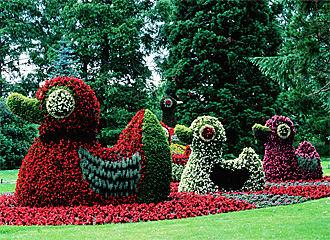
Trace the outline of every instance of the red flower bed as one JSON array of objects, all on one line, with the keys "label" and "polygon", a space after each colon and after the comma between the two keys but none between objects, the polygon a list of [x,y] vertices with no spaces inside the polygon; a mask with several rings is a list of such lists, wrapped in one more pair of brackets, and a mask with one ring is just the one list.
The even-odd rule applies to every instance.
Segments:
[{"label": "red flower bed", "polygon": [[[136,204],[138,203],[99,206],[101,205],[66,207],[17,207],[14,196],[8,196],[4,195],[0,197],[0,225],[93,225],[109,223],[125,223],[134,222],[153,221],[169,219],[178,219],[205,215],[252,209],[257,207],[249,203],[219,196],[220,192],[217,194],[209,194],[199,195],[192,193],[181,193],[177,192],[179,183],[171,183],[171,193],[168,200],[155,204]],[[297,184],[299,185],[277,186],[267,185],[263,191],[251,192],[247,193],[260,194],[292,195],[308,197],[315,199],[330,196],[330,187],[328,181],[330,181],[330,176],[326,176],[319,180],[315,181],[315,185],[300,185],[298,183],[306,184],[314,182],[310,180],[305,182],[301,181],[296,182],[292,181],[280,182],[278,184]]]},{"label": "red flower bed", "polygon": [[90,207],[86,206],[68,207],[43,207],[39,208],[35,207],[15,207],[15,201],[13,196],[8,197],[4,195],[0,197],[0,225],[92,225],[111,223],[121,223],[153,221],[169,219],[178,219],[198,216],[244,210],[256,208],[251,204],[218,196],[206,195],[201,196],[191,193],[184,193],[172,192],[169,197],[168,201],[161,202],[157,204],[142,204],[132,203],[134,204],[108,205],[104,206],[96,205]]},{"label": "red flower bed", "polygon": [[283,194],[289,195],[293,195],[305,197],[309,197],[312,199],[316,199],[323,198],[329,196],[330,196],[330,186],[320,185],[309,185],[307,186],[289,186],[287,187],[283,186],[279,187],[275,186],[271,188],[260,191],[261,193],[279,195],[285,195]]},{"label": "red flower bed", "polygon": [[[330,176],[325,176],[319,180],[293,181],[294,180],[282,182],[283,184],[287,184],[289,186],[271,186],[267,185],[263,191],[256,192],[259,193],[261,192],[267,194],[282,195],[284,194],[289,195],[293,195],[297,196],[308,197],[312,199],[317,199],[326,197],[330,196],[330,186],[321,184],[317,185],[316,183],[321,183],[326,181],[330,181]],[[315,183],[315,185],[298,185],[300,183]],[[296,186],[289,185],[294,183],[297,184]]]}]

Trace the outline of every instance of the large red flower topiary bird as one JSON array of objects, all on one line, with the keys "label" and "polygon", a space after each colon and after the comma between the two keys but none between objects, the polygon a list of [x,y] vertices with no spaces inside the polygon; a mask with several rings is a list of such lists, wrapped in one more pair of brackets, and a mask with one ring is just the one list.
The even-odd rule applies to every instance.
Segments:
[{"label": "large red flower topiary bird", "polygon": [[257,139],[265,141],[265,155],[263,161],[263,165],[265,176],[267,181],[305,180],[310,179],[318,179],[322,178],[323,173],[319,155],[313,145],[306,141],[300,143],[299,147],[295,150],[293,143],[296,131],[293,122],[288,118],[284,116],[279,116],[277,115],[266,121],[266,127],[259,124],[255,124],[252,129],[254,134]]},{"label": "large red flower topiary bird", "polygon": [[171,160],[170,149],[163,130],[154,114],[148,110],[141,110],[135,115],[120,136],[118,143],[112,148],[104,148],[96,140],[97,128],[99,121],[100,106],[93,90],[80,79],[65,77],[58,77],[45,82],[39,89],[35,99],[30,99],[16,93],[9,95],[7,104],[10,110],[23,119],[40,124],[39,131],[40,136],[34,142],[23,161],[19,171],[15,194],[16,203],[21,206],[55,206],[103,204],[115,204],[121,202],[158,202],[166,199],[170,191],[171,169]]}]

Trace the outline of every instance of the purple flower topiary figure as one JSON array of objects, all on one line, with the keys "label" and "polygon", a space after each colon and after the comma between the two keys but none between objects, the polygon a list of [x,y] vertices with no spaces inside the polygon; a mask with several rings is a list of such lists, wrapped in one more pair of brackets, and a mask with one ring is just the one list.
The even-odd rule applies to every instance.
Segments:
[{"label": "purple flower topiary figure", "polygon": [[291,120],[284,116],[275,115],[266,122],[266,127],[259,124],[255,124],[252,129],[256,138],[261,139],[265,141],[265,155],[263,161],[263,165],[266,181],[275,181],[298,180],[317,179],[322,178],[323,173],[319,155],[313,145],[306,141],[302,142],[296,150],[294,149],[293,142],[296,133],[295,128]]}]

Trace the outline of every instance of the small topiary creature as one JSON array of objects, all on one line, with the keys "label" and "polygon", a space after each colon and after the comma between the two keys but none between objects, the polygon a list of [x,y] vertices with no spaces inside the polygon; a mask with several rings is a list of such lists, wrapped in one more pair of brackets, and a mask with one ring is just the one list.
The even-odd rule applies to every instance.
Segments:
[{"label": "small topiary creature", "polygon": [[177,121],[175,117],[174,110],[177,105],[177,101],[173,98],[169,96],[162,98],[159,103],[160,109],[162,110],[162,114],[161,121],[166,125],[171,128],[173,128],[176,126],[177,122]]},{"label": "small topiary creature", "polygon": [[13,94],[8,97],[8,107],[13,113],[26,120],[41,124],[39,128],[39,136],[32,145],[22,163],[18,176],[15,192],[15,198],[19,206],[61,206],[101,204],[115,204],[121,202],[138,202],[143,203],[158,202],[167,199],[170,192],[171,168],[171,158],[169,145],[162,128],[154,114],[148,110],[142,110],[137,113],[121,134],[118,143],[112,148],[104,148],[97,142],[95,137],[99,120],[99,104],[93,90],[80,79],[65,77],[58,77],[45,82],[39,89],[35,99],[30,99],[18,94]]},{"label": "small topiary creature", "polygon": [[179,125],[175,128],[175,132],[180,140],[189,144],[192,151],[182,175],[179,187],[179,191],[202,193],[212,192],[237,190],[238,191],[261,190],[265,182],[264,175],[262,168],[262,163],[252,148],[245,148],[237,159],[229,160],[222,159],[222,145],[226,140],[225,131],[221,123],[217,118],[208,116],[202,116],[193,121],[189,128]]},{"label": "small topiary creature", "polygon": [[266,127],[259,124],[256,124],[251,128],[256,138],[265,142],[265,155],[263,161],[263,166],[265,173],[266,181],[306,180],[309,179],[317,179],[322,178],[323,174],[319,156],[314,146],[309,142],[305,141],[300,144],[296,151],[294,150],[293,142],[296,131],[292,121],[288,118],[284,116],[279,116],[277,115],[266,121]]}]

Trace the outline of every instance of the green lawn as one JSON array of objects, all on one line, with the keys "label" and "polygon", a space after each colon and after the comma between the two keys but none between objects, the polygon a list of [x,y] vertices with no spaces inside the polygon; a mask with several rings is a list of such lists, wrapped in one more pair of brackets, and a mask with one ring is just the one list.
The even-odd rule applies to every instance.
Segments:
[{"label": "green lawn", "polygon": [[0,238],[7,239],[330,239],[330,198],[325,198],[295,205],[284,206],[252,210],[207,216],[178,220],[170,220],[142,223],[114,224],[94,226],[21,226],[0,226]]},{"label": "green lawn", "polygon": [[[325,198],[299,204],[252,210],[207,216],[178,220],[171,220],[143,223],[115,224],[91,226],[0,226],[0,239],[330,239],[330,198]],[[0,171],[0,177],[7,182],[13,182],[17,179],[18,170],[12,170],[10,171]],[[0,185],[0,192],[14,192],[15,184],[6,183]],[[322,158],[322,162],[323,170],[325,175],[330,175],[330,170],[327,165],[330,165],[330,158]]]},{"label": "green lawn", "polygon": [[321,159],[321,163],[323,170],[323,175],[330,175],[330,157],[322,157]]}]

